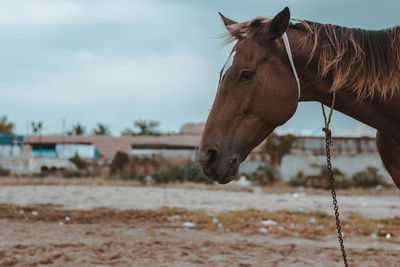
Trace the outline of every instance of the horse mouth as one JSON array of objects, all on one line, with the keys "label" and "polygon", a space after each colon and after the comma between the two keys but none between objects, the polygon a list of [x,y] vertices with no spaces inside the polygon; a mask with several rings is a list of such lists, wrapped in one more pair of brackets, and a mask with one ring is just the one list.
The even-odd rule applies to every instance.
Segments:
[{"label": "horse mouth", "polygon": [[233,180],[237,175],[238,174],[239,164],[238,158],[235,157],[227,163],[228,167],[225,172],[219,172],[207,170],[203,170],[206,176],[214,180],[220,184],[226,184]]}]

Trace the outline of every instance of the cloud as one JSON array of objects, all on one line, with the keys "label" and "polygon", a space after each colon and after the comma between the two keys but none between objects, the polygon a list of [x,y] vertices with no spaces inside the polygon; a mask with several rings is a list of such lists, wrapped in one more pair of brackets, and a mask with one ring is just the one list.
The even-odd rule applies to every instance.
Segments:
[{"label": "cloud", "polygon": [[[11,115],[17,113],[18,107],[24,107],[25,111],[29,113],[29,118],[38,118],[46,120],[46,127],[52,126],[49,120],[58,121],[65,117],[74,121],[81,121],[86,124],[93,124],[95,120],[100,121],[108,120],[116,134],[137,118],[146,118],[160,120],[164,130],[172,131],[178,129],[184,123],[188,121],[198,121],[206,118],[208,104],[213,96],[218,76],[210,71],[209,63],[202,57],[191,52],[178,50],[163,54],[150,54],[143,57],[135,57],[107,58],[90,51],[81,51],[64,55],[69,61],[73,62],[68,70],[52,73],[36,71],[32,78],[20,82],[0,83],[2,94],[1,105]],[[17,121],[18,125],[23,126],[25,121]],[[203,107],[203,112],[198,112],[199,107]]]},{"label": "cloud", "polygon": [[[221,11],[228,16],[240,21],[249,19],[259,15],[274,15],[285,5],[280,1],[257,1],[232,3],[226,0],[221,1],[139,0],[98,0],[94,1],[74,0],[3,0],[0,4],[0,50],[3,51],[0,63],[0,89],[2,93],[0,104],[4,113],[17,123],[20,133],[27,120],[44,120],[46,131],[55,132],[60,128],[62,118],[67,118],[67,123],[79,121],[89,126],[98,121],[107,122],[116,134],[137,118],[154,119],[161,121],[161,129],[171,131],[188,121],[200,122],[205,120],[215,95],[219,72],[230,51],[229,46],[219,50],[220,40],[215,38],[226,31],[216,12]],[[345,12],[331,12],[341,10],[343,0],[339,3],[327,4],[323,2],[309,1],[305,4],[297,1],[289,1],[293,17],[313,19],[317,21],[358,25],[362,27],[389,25],[399,17],[395,14],[400,1],[385,2],[384,8],[380,2],[364,1],[359,9],[349,9]],[[277,131],[299,133],[301,129],[311,129],[312,133],[322,136],[322,121],[319,104],[301,103],[295,116]],[[335,112],[332,126],[336,132],[352,128],[358,122]]]},{"label": "cloud", "polygon": [[155,4],[150,1],[131,1],[125,0],[113,1],[99,0],[94,3],[91,1],[60,1],[30,0],[4,0],[1,2],[0,15],[0,24],[9,25],[26,25],[30,26],[35,25],[46,25],[51,27],[55,24],[65,24],[78,23],[84,21],[103,20],[115,20],[119,21],[123,20],[142,19],[148,16],[150,17],[159,14],[163,9],[161,4]]},{"label": "cloud", "polygon": [[[184,122],[205,120],[215,92],[220,65],[215,63],[218,50],[218,40],[209,40],[219,34],[202,29],[202,25],[194,22],[205,18],[200,13],[203,8],[195,8],[178,3],[147,1],[93,1],[56,1],[25,0],[21,1],[3,1],[0,5],[0,33],[5,41],[0,44],[1,51],[7,51],[0,63],[0,87],[2,94],[0,101],[3,110],[17,125],[17,132],[24,132],[26,120],[43,120],[45,124],[45,132],[58,132],[61,118],[67,118],[67,123],[79,121],[88,125],[101,121],[108,123],[115,133],[130,125],[133,120],[140,118],[160,120],[162,130],[171,131],[177,130]],[[216,22],[220,18],[213,12]],[[207,24],[212,20],[206,19]]]},{"label": "cloud", "polygon": [[[117,95],[127,97],[144,98],[148,97],[166,99],[173,98],[180,94],[193,93],[207,86],[210,75],[209,66],[205,59],[188,51],[176,51],[165,54],[150,54],[141,58],[130,57],[112,58],[105,58],[88,51],[80,51],[73,55],[69,53],[64,57],[74,57],[69,59],[74,62],[71,69],[49,75],[48,71],[36,72],[34,80],[27,80],[22,84],[15,85],[11,84],[1,84],[4,94],[9,97],[46,103],[48,101],[63,103],[73,100],[83,102],[105,99]],[[45,98],[42,96],[50,96]]]},{"label": "cloud", "polygon": [[295,129],[282,126],[277,128],[276,128],[274,132],[276,132],[276,134],[281,135],[292,134],[296,134],[296,133]]},{"label": "cloud", "polygon": [[82,14],[81,6],[75,2],[57,1],[48,1],[30,0],[18,1],[11,0],[7,1],[2,1],[0,11],[0,23],[5,24],[14,24],[21,25],[29,23],[50,23],[64,21],[75,18]]},{"label": "cloud", "polygon": [[339,133],[340,136],[362,137],[366,136],[371,137],[375,137],[376,135],[376,129],[374,129],[364,124],[359,124],[359,123],[350,129],[345,130]]}]

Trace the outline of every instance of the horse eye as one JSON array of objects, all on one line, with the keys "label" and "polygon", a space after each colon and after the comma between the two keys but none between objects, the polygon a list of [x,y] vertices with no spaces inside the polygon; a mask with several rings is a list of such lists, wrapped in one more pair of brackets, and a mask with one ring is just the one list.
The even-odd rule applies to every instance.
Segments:
[{"label": "horse eye", "polygon": [[247,71],[243,71],[240,76],[239,79],[240,82],[248,81],[253,77],[254,73],[255,72],[251,71],[245,70]]}]

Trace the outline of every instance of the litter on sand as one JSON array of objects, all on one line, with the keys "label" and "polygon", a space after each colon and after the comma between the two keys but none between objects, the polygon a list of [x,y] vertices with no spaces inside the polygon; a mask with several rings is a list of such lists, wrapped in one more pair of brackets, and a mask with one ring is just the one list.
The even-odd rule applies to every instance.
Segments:
[{"label": "litter on sand", "polygon": [[184,221],[183,226],[191,228],[191,227],[195,227],[196,224],[192,222],[185,222]]},{"label": "litter on sand", "polygon": [[169,219],[175,220],[180,219],[181,216],[179,215],[174,215],[169,217],[171,218]]},{"label": "litter on sand", "polygon": [[135,233],[132,231],[124,231],[123,234],[126,235],[132,235]]},{"label": "litter on sand", "polygon": [[287,231],[283,226],[279,226],[278,229],[281,231],[287,232]]},{"label": "litter on sand", "polygon": [[272,220],[263,220],[262,219],[261,224],[266,225],[266,226],[277,225],[277,222]]},{"label": "litter on sand", "polygon": [[268,233],[268,230],[266,228],[262,227],[263,228],[259,228],[259,232],[264,233]]},{"label": "litter on sand", "polygon": [[303,192],[299,193],[294,193],[291,195],[295,198],[308,196],[307,195],[307,193]]},{"label": "litter on sand", "polygon": [[34,216],[38,216],[38,212],[36,211],[32,211],[32,215]]}]

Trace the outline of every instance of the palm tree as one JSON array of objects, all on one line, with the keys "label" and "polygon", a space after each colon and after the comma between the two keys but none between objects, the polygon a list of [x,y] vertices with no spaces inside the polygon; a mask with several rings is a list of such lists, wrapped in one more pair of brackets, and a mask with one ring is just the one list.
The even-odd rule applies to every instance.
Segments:
[{"label": "palm tree", "polygon": [[139,131],[135,131],[129,128],[126,128],[122,133],[122,135],[148,135],[146,136],[153,135],[159,135],[159,131],[157,129],[160,123],[156,121],[148,120],[138,120],[134,122],[134,128],[137,128],[138,130]]},{"label": "palm tree", "polygon": [[104,124],[100,123],[98,123],[97,126],[98,127],[93,130],[93,133],[96,135],[110,135],[110,131],[108,126]]},{"label": "palm tree", "polygon": [[158,134],[158,131],[156,130],[157,126],[158,128],[159,122],[153,121],[139,120],[134,123],[134,124],[136,128],[139,128],[139,135],[154,135]]},{"label": "palm tree", "polygon": [[73,125],[71,130],[69,132],[68,130],[68,135],[83,135],[85,132],[85,127],[79,123],[78,123],[74,125]]},{"label": "palm tree", "polygon": [[7,116],[2,116],[0,119],[0,133],[7,134],[13,134],[13,132],[14,124],[11,122],[7,122]]},{"label": "palm tree", "polygon": [[34,135],[39,134],[40,136],[41,132],[41,131],[43,127],[43,123],[41,122],[36,122],[32,121],[31,123],[32,131]]}]

